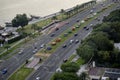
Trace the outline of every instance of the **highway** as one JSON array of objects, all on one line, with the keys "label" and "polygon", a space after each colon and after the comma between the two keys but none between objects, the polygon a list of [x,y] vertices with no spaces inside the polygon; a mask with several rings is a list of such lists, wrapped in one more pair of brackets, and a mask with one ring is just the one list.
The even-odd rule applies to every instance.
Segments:
[{"label": "highway", "polygon": [[92,26],[91,28],[90,24],[96,25],[97,23],[101,23],[104,16],[104,15],[108,15],[109,13],[117,8],[117,6],[120,6],[118,5],[114,7],[106,10],[106,11],[102,13],[101,12],[99,17],[100,21],[94,20],[90,22],[87,26],[88,28],[89,26],[89,30],[81,29],[83,30],[78,31],[78,36],[74,37],[76,36],[72,36],[69,40],[65,41],[64,45],[65,44],[67,44],[67,47],[66,48],[62,48],[62,46],[59,47],[46,61],[41,65],[39,69],[34,72],[36,73],[34,73],[28,78],[26,79],[29,80],[36,80],[36,77],[40,77],[40,80],[50,80],[50,78],[56,70],[63,62],[64,59],[68,59],[80,44],[81,43],[77,44],[73,43],[70,45],[69,46],[70,40],[74,40],[79,39],[80,41],[82,40],[89,35],[92,30]]},{"label": "highway", "polygon": [[[1,74],[0,75],[0,80],[5,80],[17,69],[28,59],[34,55],[32,51],[35,49],[33,47],[29,47],[29,48],[24,49],[24,53],[21,55],[19,55],[17,54],[10,58],[6,60],[2,63],[0,65],[0,70],[3,70],[5,67],[8,71],[5,75]],[[51,34],[46,35],[42,36],[42,37],[39,41],[35,42],[37,43],[36,47],[39,49],[40,49],[40,45],[44,43],[45,44],[47,44],[49,42],[54,38],[61,34],[62,32],[76,23],[77,23],[76,20],[81,19],[79,20],[83,20],[86,16],[90,14],[90,10],[92,9],[87,9],[89,10],[83,11],[69,19],[68,20],[69,24],[67,24],[60,28],[60,30],[54,32],[55,34],[55,36],[54,37],[50,37]],[[95,11],[100,11],[98,10],[102,9],[101,5],[97,5]],[[53,53],[50,57],[50,58],[49,58],[43,63],[46,64],[46,62],[49,63],[47,60],[53,61],[51,59],[51,56],[54,55]],[[61,56],[65,56],[63,55],[59,53]],[[41,67],[38,69],[43,69]],[[53,68],[53,69],[57,69],[55,68],[57,67]],[[109,4],[108,2],[107,4]],[[55,65],[54,63],[53,65]],[[44,72],[44,69],[43,70]]]}]

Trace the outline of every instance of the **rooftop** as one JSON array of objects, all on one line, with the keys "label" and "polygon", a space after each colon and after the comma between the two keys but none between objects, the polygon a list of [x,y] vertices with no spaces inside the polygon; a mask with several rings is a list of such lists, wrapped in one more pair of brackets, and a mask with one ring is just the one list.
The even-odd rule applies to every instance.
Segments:
[{"label": "rooftop", "polygon": [[105,70],[105,68],[97,67],[93,67],[95,68],[91,68],[89,71],[89,75],[100,76],[102,76]]},{"label": "rooftop", "polygon": [[120,69],[108,68],[107,67],[103,76],[106,77],[114,78],[115,79],[120,78]]}]

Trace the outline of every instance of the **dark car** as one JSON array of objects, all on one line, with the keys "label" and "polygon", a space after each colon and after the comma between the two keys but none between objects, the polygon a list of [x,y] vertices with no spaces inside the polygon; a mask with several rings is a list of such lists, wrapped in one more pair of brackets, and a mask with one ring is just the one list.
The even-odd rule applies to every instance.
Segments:
[{"label": "dark car", "polygon": [[67,37],[68,35],[68,33],[64,33],[64,37]]},{"label": "dark car", "polygon": [[60,30],[58,29],[60,28],[55,28],[56,31]]},{"label": "dark car", "polygon": [[88,27],[85,27],[87,26],[83,27],[85,29]]},{"label": "dark car", "polygon": [[64,63],[68,61],[69,60],[65,59],[63,61]]},{"label": "dark car", "polygon": [[79,20],[75,21],[77,22],[81,21]]},{"label": "dark car", "polygon": [[51,50],[52,48],[51,47],[47,47],[47,50]]},{"label": "dark car", "polygon": [[75,32],[74,36],[78,36],[77,32],[76,34]]},{"label": "dark car", "polygon": [[2,74],[6,74],[7,73],[7,69],[3,69],[2,72]]},{"label": "dark car", "polygon": [[61,47],[66,48],[68,46],[65,44]]},{"label": "dark car", "polygon": [[54,33],[50,36],[53,37],[55,36],[55,33]]},{"label": "dark car", "polygon": [[89,28],[86,28],[86,30],[89,30]]}]

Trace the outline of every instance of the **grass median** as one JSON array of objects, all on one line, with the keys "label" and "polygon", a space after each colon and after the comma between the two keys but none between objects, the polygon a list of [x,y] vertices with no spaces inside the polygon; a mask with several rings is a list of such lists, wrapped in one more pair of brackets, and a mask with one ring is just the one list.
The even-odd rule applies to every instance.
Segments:
[{"label": "grass median", "polygon": [[26,68],[24,64],[20,69],[19,69],[13,74],[11,75],[13,76],[9,76],[11,77],[7,80],[25,80],[26,79],[26,75],[27,76],[34,70],[30,68]]}]

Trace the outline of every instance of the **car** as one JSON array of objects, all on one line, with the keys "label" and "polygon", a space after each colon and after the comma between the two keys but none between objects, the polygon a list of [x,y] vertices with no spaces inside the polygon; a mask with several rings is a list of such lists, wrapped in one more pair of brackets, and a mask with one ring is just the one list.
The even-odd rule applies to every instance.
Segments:
[{"label": "car", "polygon": [[82,20],[81,23],[84,23],[86,21]]},{"label": "car", "polygon": [[20,56],[23,52],[23,49],[21,49],[18,53]]},{"label": "car", "polygon": [[55,35],[55,33],[52,33],[51,37],[54,37]]},{"label": "car", "polygon": [[77,22],[81,21],[79,20],[79,19],[75,21]]},{"label": "car", "polygon": [[2,70],[2,74],[6,74],[8,72],[6,68]]},{"label": "car", "polygon": [[86,28],[86,30],[89,30],[89,28]]},{"label": "car", "polygon": [[90,27],[94,25],[92,24],[90,24]]},{"label": "car", "polygon": [[68,46],[65,44],[61,47],[66,48]]},{"label": "car", "polygon": [[79,28],[81,26],[77,25],[76,28]]},{"label": "car", "polygon": [[84,29],[88,28],[86,27],[86,26],[82,28]]},{"label": "car", "polygon": [[69,59],[64,59],[63,61],[65,64],[68,60]]},{"label": "car", "polygon": [[75,32],[74,36],[78,36],[77,32],[76,34]]},{"label": "car", "polygon": [[60,29],[56,27],[55,29],[56,31]]},{"label": "car", "polygon": [[50,50],[52,49],[52,48],[50,46],[45,49]]},{"label": "car", "polygon": [[98,13],[93,13],[93,15],[96,15]]},{"label": "car", "polygon": [[78,38],[76,41],[75,39],[75,44],[79,43],[79,42]]},{"label": "car", "polygon": [[70,39],[70,44],[74,42],[73,38],[71,41]]},{"label": "car", "polygon": [[67,37],[68,35],[68,33],[64,33],[64,37]]},{"label": "car", "polygon": [[90,13],[93,13],[93,10],[90,10]]},{"label": "car", "polygon": [[35,49],[34,48],[33,53],[36,53],[37,51],[37,49]]},{"label": "car", "polygon": [[40,80],[40,77],[36,77],[36,80]]},{"label": "car", "polygon": [[42,48],[46,45],[44,44],[43,44],[39,47]]}]

